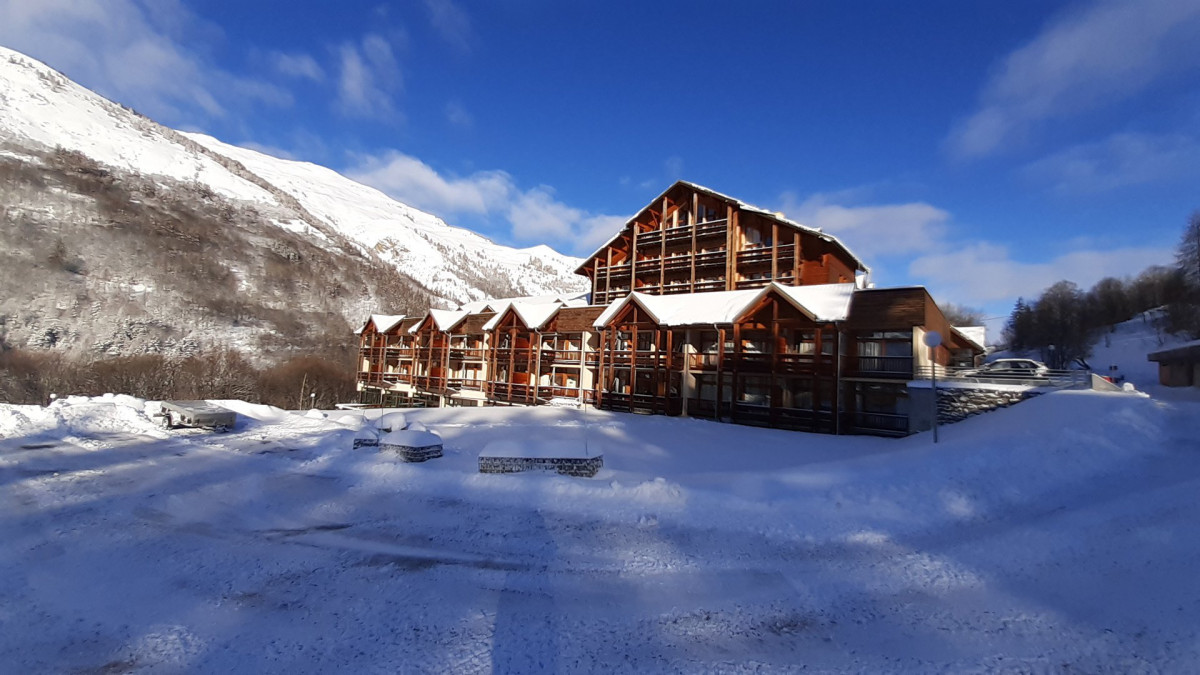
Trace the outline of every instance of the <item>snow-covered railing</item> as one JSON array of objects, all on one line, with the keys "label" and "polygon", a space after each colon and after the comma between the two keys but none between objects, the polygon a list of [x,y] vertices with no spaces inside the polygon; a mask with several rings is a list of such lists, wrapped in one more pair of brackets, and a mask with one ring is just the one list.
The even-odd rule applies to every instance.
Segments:
[{"label": "snow-covered railing", "polygon": [[[1089,388],[1091,372],[1082,370],[1048,370],[1035,373],[1019,373],[988,372],[977,368],[954,368],[937,366],[937,379],[952,382],[962,382],[988,384],[1002,384],[1062,388]],[[916,367],[913,379],[922,380],[931,380],[932,370],[928,365]]]}]

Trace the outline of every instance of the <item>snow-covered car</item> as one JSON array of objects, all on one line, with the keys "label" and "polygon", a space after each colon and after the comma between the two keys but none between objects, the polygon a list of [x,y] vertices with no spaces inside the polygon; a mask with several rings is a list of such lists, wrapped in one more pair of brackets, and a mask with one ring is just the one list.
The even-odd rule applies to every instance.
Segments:
[{"label": "snow-covered car", "polygon": [[987,363],[978,368],[961,371],[957,374],[964,377],[970,377],[1044,379],[1048,377],[1049,369],[1045,364],[1031,359],[1013,358],[1007,358]]}]

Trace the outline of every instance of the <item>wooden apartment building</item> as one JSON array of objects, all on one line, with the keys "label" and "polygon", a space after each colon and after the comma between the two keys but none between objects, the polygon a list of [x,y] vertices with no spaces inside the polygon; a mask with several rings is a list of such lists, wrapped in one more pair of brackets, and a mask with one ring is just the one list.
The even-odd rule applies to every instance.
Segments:
[{"label": "wooden apartment building", "polygon": [[[647,206],[576,270],[589,281],[591,302],[569,295],[473,302],[454,310],[432,310],[420,317],[373,315],[360,330],[360,402],[390,406],[427,405],[534,405],[568,399],[610,410],[703,417],[748,424],[833,433],[905,434],[909,430],[906,383],[930,368],[976,363],[984,350],[979,332],[950,326],[924,287],[871,289],[866,282],[867,267],[836,238],[699,186],[680,181]],[[939,331],[944,343],[932,351],[922,344],[926,331]]]}]

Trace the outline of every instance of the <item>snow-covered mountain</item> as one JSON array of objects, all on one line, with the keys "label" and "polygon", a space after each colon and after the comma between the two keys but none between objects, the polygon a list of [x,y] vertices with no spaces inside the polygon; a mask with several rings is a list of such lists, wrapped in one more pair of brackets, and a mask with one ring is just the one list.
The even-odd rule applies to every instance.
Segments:
[{"label": "snow-covered mountain", "polygon": [[[110,352],[179,350],[181,344],[216,342],[246,346],[261,332],[288,334],[279,325],[290,320],[337,329],[318,315],[332,313],[351,325],[368,312],[415,310],[422,304],[447,305],[490,296],[533,295],[580,290],[584,280],[572,273],[579,261],[542,246],[525,249],[508,248],[410,207],[322,166],[272,157],[202,135],[177,132],[92,92],[32,58],[0,47],[0,222],[4,226],[0,270],[13,292],[0,300],[0,334],[11,346],[68,344]],[[147,339],[109,339],[105,332],[128,330],[130,318],[149,324]],[[255,308],[290,314],[289,318],[266,316]]]}]

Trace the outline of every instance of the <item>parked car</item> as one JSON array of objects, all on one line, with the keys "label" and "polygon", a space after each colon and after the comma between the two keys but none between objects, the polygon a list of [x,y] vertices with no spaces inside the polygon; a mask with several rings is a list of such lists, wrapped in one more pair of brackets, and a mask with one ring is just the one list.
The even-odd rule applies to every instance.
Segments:
[{"label": "parked car", "polygon": [[1031,359],[1007,358],[987,363],[978,368],[961,371],[959,375],[965,377],[1044,379],[1048,377],[1049,369],[1045,364]]}]

